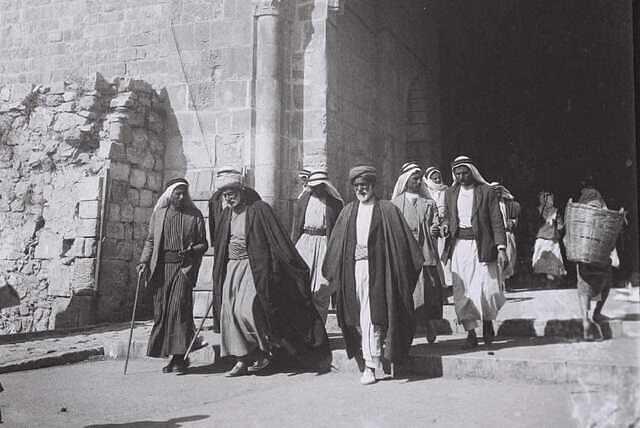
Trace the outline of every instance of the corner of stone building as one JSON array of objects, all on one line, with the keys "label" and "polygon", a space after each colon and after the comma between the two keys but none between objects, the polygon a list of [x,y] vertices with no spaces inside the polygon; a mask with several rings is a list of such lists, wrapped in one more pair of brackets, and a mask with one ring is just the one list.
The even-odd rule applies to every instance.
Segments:
[{"label": "corner of stone building", "polygon": [[162,103],[158,94],[145,82],[121,78],[109,82],[97,73],[89,77],[58,82],[48,85],[31,85],[30,90],[16,86],[0,88],[0,297],[0,335],[73,327],[114,319],[124,319],[130,290],[130,271],[140,250],[133,240],[146,233],[146,223],[161,187],[165,141]]}]

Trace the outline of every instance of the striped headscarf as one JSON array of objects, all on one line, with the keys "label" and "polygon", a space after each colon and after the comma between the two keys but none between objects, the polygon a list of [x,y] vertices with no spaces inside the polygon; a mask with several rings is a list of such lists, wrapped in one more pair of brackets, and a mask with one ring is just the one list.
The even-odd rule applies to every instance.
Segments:
[{"label": "striped headscarf", "polygon": [[307,185],[310,189],[317,186],[324,185],[327,192],[334,198],[340,201],[344,204],[344,202],[339,192],[338,191],[329,180],[328,176],[328,172],[324,169],[319,169],[311,172],[308,178]]},{"label": "striped headscarf", "polygon": [[[395,184],[391,199],[393,199],[406,191],[406,186],[409,179],[413,174],[418,173],[422,175],[422,170],[417,163],[413,162],[408,162],[402,165],[400,172],[400,175]],[[426,184],[423,179],[421,182],[420,188],[418,193],[430,199],[431,198],[428,192]]]},{"label": "striped headscarf", "polygon": [[467,156],[459,156],[454,159],[451,165],[452,175],[454,183],[457,182],[455,175],[453,172],[456,167],[464,166],[470,169],[472,175],[476,182],[487,185],[489,184],[480,173],[478,169],[475,165],[471,158]]}]

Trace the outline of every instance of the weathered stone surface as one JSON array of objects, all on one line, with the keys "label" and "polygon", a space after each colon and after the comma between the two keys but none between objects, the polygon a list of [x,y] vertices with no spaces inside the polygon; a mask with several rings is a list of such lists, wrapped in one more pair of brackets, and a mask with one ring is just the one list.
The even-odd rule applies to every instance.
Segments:
[{"label": "weathered stone surface", "polygon": [[99,223],[97,219],[79,219],[76,223],[76,232],[77,236],[82,237],[93,237],[97,236],[98,228]]},{"label": "weathered stone surface", "polygon": [[85,200],[79,202],[79,217],[82,219],[93,219],[98,218],[99,214],[99,208],[100,208],[98,200]]},{"label": "weathered stone surface", "polygon": [[149,172],[147,176],[147,187],[152,190],[155,191],[161,191],[162,189],[162,174],[159,173],[154,171],[155,172]]},{"label": "weathered stone surface", "polygon": [[154,196],[152,191],[147,189],[141,189],[139,193],[139,206],[145,208],[151,207],[155,204]]},{"label": "weathered stone surface", "polygon": [[131,168],[128,163],[116,162],[112,162],[110,166],[110,172],[111,178],[115,180],[119,180],[128,181]]},{"label": "weathered stone surface", "polygon": [[144,170],[143,170],[135,168],[131,170],[130,177],[130,185],[136,188],[140,188],[144,187],[147,181],[147,175]]},{"label": "weathered stone surface", "polygon": [[95,274],[96,258],[76,258],[74,263],[72,281],[72,289],[85,288],[95,288]]},{"label": "weathered stone surface", "polygon": [[[3,90],[0,102],[0,238],[0,270],[13,272],[9,278],[20,300],[11,316],[11,323],[0,325],[0,333],[47,329],[92,321],[93,298],[88,296],[96,289],[94,264],[100,239],[98,235],[102,192],[98,175],[103,174],[105,165],[110,165],[109,199],[107,203],[103,260],[118,260],[126,278],[119,278],[113,295],[106,291],[104,305],[98,304],[98,311],[109,308],[111,296],[114,304],[109,311],[129,312],[128,278],[134,270],[146,232],[146,223],[163,180],[164,134],[164,104],[150,85],[130,80],[120,85],[121,93],[114,98],[114,88],[98,78],[79,82],[55,83],[55,89],[26,85],[21,99],[10,101],[19,92]],[[36,226],[38,216],[42,216],[45,225]],[[146,174],[154,169],[151,179]],[[57,70],[51,77],[56,80]]]},{"label": "weathered stone surface", "polygon": [[120,207],[120,220],[124,222],[132,222],[134,219],[134,208],[132,204],[131,203],[125,202]]},{"label": "weathered stone surface", "polygon": [[105,226],[105,233],[106,237],[116,239],[124,239],[125,236],[124,223],[120,222],[108,221]]},{"label": "weathered stone surface", "polygon": [[39,236],[38,243],[35,249],[34,257],[38,259],[51,259],[59,257],[62,252],[62,236],[47,228],[41,231]]},{"label": "weathered stone surface", "polygon": [[103,243],[102,250],[102,256],[106,259],[124,260],[127,261],[132,259],[133,250],[133,246],[132,241],[128,240],[118,240],[110,238],[106,238]]},{"label": "weathered stone surface", "polygon": [[139,223],[143,223],[148,222],[153,210],[153,208],[135,208],[134,215],[134,222]]},{"label": "weathered stone surface", "polygon": [[99,200],[101,197],[101,188],[100,184],[101,182],[101,178],[96,176],[88,177],[84,179],[76,185],[76,193],[78,200],[82,201]]}]

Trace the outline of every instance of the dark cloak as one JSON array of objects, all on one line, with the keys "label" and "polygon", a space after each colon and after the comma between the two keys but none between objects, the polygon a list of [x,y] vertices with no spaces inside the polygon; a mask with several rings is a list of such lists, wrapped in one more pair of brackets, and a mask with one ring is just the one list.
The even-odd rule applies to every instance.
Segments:
[{"label": "dark cloak", "polygon": [[[256,201],[247,205],[246,212],[246,239],[250,265],[257,292],[257,303],[261,305],[263,317],[256,317],[256,322],[264,323],[260,327],[271,344],[279,343],[283,339],[303,362],[312,363],[328,356],[330,352],[327,334],[322,320],[313,305],[310,288],[309,269],[294,247],[284,229],[275,216],[270,206],[262,201]],[[220,313],[222,292],[228,260],[228,246],[230,231],[231,209],[227,207],[222,211],[216,224],[213,242],[215,250],[215,261],[213,271],[213,297],[216,313]]]},{"label": "dark cloak", "polygon": [[[413,294],[423,263],[423,257],[408,226],[397,207],[389,201],[378,201],[374,207],[368,240],[368,249],[371,319],[373,324],[381,327],[386,333],[384,341],[383,357],[392,362],[401,362],[408,354],[415,330]],[[349,359],[361,353],[361,336],[357,329],[359,325],[359,306],[356,295],[355,274],[356,219],[359,203],[355,201],[347,205],[339,215],[328,243],[322,274],[337,288],[337,308],[338,322],[343,332]]]},{"label": "dark cloak", "polygon": [[[295,244],[303,233],[306,212],[311,194],[311,192],[304,192],[302,196],[296,201],[294,210],[291,240]],[[325,233],[328,239],[331,235],[333,227],[344,204],[339,200],[327,193],[326,200],[326,209],[325,220],[327,232]]]}]

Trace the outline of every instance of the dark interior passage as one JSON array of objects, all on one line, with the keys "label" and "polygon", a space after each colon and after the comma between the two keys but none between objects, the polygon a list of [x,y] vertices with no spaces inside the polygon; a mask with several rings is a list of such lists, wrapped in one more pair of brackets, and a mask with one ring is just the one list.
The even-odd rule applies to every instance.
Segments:
[{"label": "dark interior passage", "polygon": [[[535,217],[538,192],[544,189],[556,194],[556,205],[563,208],[569,198],[578,198],[581,179],[591,175],[611,208],[625,207],[630,213],[630,224],[623,241],[625,270],[638,271],[637,194],[637,160],[634,105],[634,15],[631,0],[569,0],[533,2],[525,0],[494,0],[479,2],[459,0],[441,0],[433,3],[430,9],[439,24],[441,121],[443,159],[450,160],[458,154],[468,154],[476,159],[488,180],[503,182],[520,200],[527,215]],[[523,242],[532,242],[525,227],[522,232]]]}]

